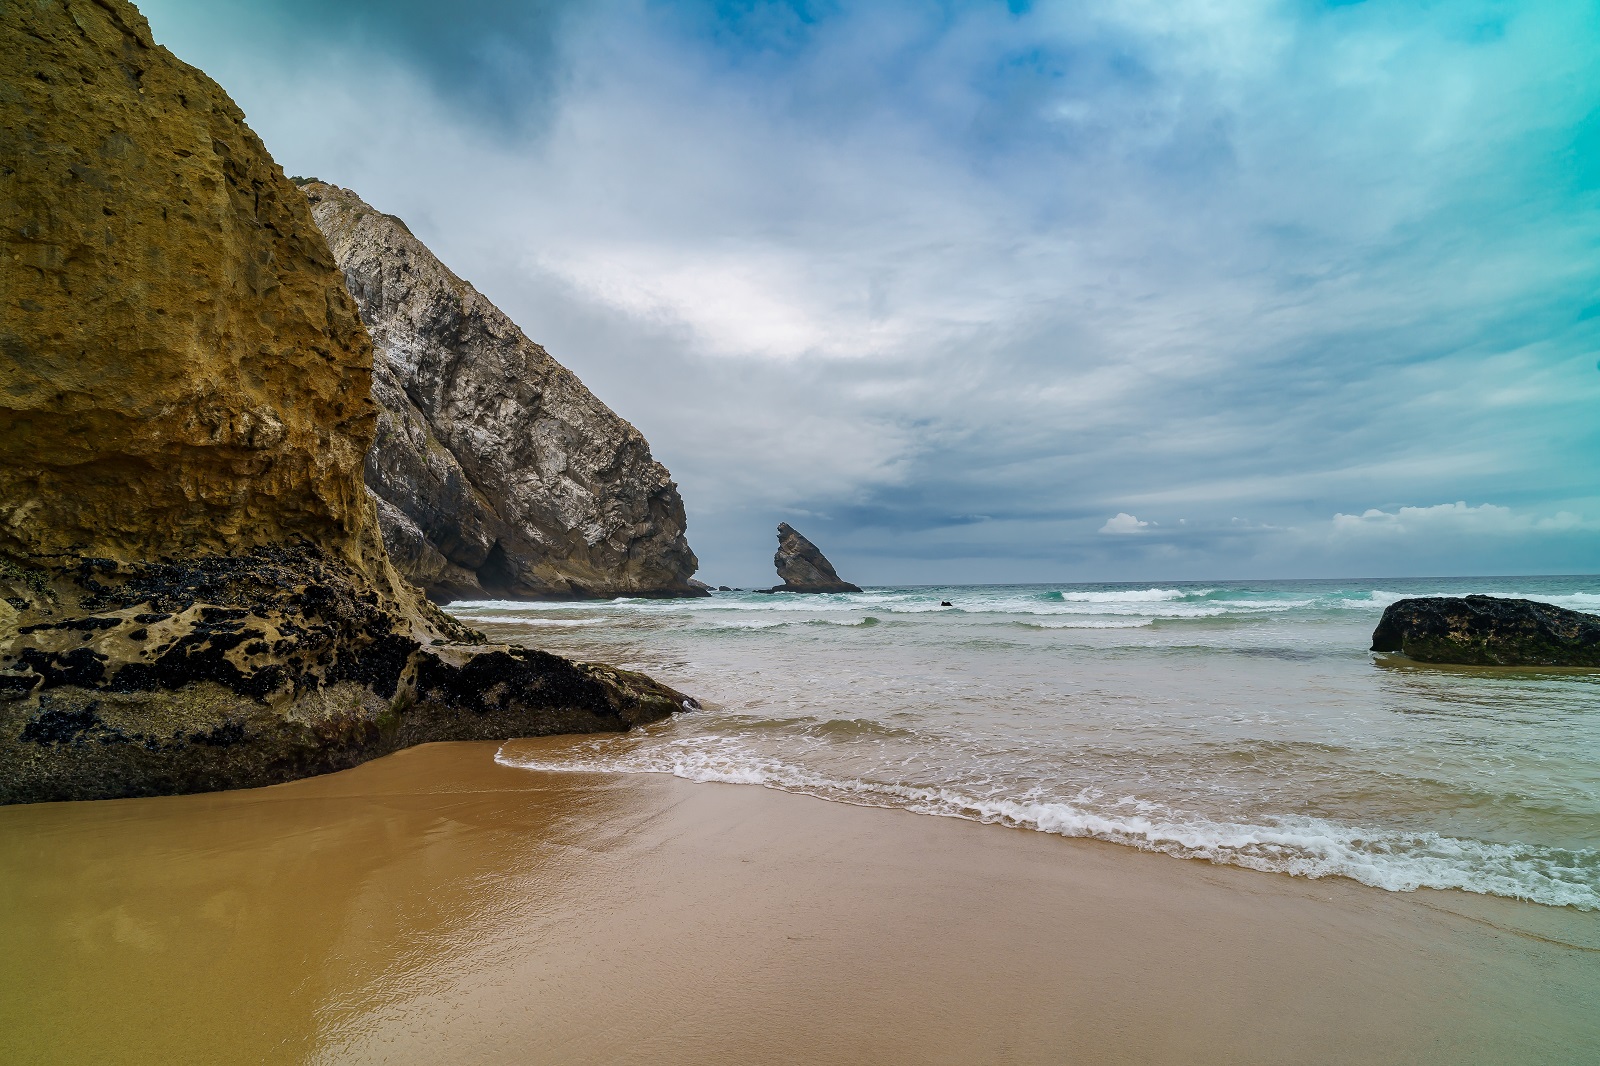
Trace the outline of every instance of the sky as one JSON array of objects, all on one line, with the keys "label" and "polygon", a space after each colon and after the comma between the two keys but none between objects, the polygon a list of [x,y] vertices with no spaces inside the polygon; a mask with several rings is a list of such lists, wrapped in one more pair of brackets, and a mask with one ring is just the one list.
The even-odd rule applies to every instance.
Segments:
[{"label": "sky", "polygon": [[1062,3],[565,0],[150,0],[142,5],[160,42],[222,83],[287,172],[346,185],[408,227],[643,433],[681,486],[702,578],[718,585],[770,584],[776,523],[792,522],[858,584],[1600,573],[1600,27],[1593,0],[1386,2],[1182,0]]}]

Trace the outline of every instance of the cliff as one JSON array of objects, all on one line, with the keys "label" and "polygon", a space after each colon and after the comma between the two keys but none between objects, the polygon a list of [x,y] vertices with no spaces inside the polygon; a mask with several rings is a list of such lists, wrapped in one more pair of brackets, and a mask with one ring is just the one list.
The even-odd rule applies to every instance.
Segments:
[{"label": "cliff", "polygon": [[151,42],[143,18],[127,3],[54,2],[0,7],[5,63],[0,131],[1,235],[8,245],[0,281],[0,551],[38,559],[90,556],[120,561],[275,544],[302,536],[357,564],[376,550],[358,477],[377,414],[369,395],[370,347],[355,309],[303,204],[225,93]]},{"label": "cliff", "polygon": [[153,42],[145,19],[125,0],[44,0],[0,5],[0,307],[0,803],[176,792],[262,784],[343,767],[417,741],[625,728],[670,714],[685,698],[645,677],[487,644],[420,598],[389,564],[361,472],[377,426],[368,335],[307,205],[218,86]]},{"label": "cliff", "polygon": [[450,271],[398,219],[374,210],[350,190],[314,181],[302,186],[375,344],[373,392],[379,406],[376,440],[366,459],[366,483],[378,498],[384,541],[401,572],[440,603],[456,598],[549,598],[702,595],[689,581],[698,564],[686,541],[684,508],[676,487],[637,429],[613,412],[478,291]]}]

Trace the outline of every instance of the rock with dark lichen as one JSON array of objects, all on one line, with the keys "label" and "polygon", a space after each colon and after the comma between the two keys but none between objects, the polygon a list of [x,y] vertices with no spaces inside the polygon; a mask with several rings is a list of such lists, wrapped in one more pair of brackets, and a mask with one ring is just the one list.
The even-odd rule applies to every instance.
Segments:
[{"label": "rock with dark lichen", "polygon": [[783,585],[772,588],[769,592],[826,593],[846,593],[863,591],[857,586],[840,579],[833,566],[816,546],[787,523],[780,523],[777,530],[779,546],[774,558],[777,573],[784,581]]},{"label": "rock with dark lichen", "polygon": [[488,739],[566,732],[622,731],[693,705],[688,698],[644,676],[525,649],[490,645],[441,614],[430,627],[394,609],[373,592],[364,572],[309,545],[182,561],[81,567],[56,584],[53,607],[29,610],[0,655],[0,803],[159,794],[261,785],[347,767],[411,744],[437,740]]},{"label": "rock with dark lichen", "polygon": [[422,598],[391,566],[361,471],[375,430],[370,342],[309,209],[218,86],[153,42],[143,17],[125,0],[45,0],[0,5],[0,241],[0,759],[0,803],[97,798],[250,787],[338,769],[423,741],[625,729],[681,710],[687,698],[640,675],[485,642]]},{"label": "rock with dark lichen", "polygon": [[1473,595],[1465,597],[1406,598],[1388,606],[1374,632],[1371,646],[1374,651],[1398,653],[1418,662],[1471,665],[1600,667],[1600,617],[1529,600]]}]

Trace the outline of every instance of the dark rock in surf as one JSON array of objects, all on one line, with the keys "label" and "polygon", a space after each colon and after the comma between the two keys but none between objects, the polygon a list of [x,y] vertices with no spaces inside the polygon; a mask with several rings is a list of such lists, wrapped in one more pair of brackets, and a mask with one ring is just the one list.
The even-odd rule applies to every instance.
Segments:
[{"label": "dark rock in surf", "polygon": [[840,579],[833,566],[814,544],[787,523],[780,523],[778,529],[779,547],[774,557],[775,567],[784,584],[767,591],[776,592],[818,593],[862,592],[858,586]]},{"label": "dark rock in surf", "polygon": [[1419,662],[1468,665],[1600,667],[1600,617],[1528,600],[1474,595],[1463,597],[1406,598],[1388,606],[1373,635],[1372,650],[1399,653]]}]

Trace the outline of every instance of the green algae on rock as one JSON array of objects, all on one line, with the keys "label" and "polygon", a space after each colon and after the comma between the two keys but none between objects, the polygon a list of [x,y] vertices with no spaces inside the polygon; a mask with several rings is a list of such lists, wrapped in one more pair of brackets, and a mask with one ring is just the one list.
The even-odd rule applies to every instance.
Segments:
[{"label": "green algae on rock", "polygon": [[107,797],[255,786],[336,769],[418,742],[625,728],[664,717],[689,703],[681,694],[636,674],[485,643],[407,586],[387,559],[361,470],[375,430],[370,342],[308,206],[216,83],[154,43],[144,18],[125,0],[47,0],[0,6],[0,200],[4,213],[0,236],[0,491],[0,803]]}]

